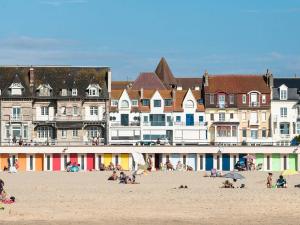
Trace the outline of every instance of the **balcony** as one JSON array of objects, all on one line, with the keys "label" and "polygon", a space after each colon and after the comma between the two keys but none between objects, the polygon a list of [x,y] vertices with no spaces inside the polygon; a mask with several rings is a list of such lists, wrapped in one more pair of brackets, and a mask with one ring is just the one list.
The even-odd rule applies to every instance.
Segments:
[{"label": "balcony", "polygon": [[148,122],[144,122],[143,125],[146,126],[166,126],[166,121],[152,121]]},{"label": "balcony", "polygon": [[248,106],[253,107],[259,107],[260,106],[259,102],[250,102],[250,105]]},{"label": "balcony", "polygon": [[219,103],[215,106],[217,106],[217,108],[223,109],[227,107],[228,107],[228,105],[224,103]]},{"label": "balcony", "polygon": [[23,115],[19,114],[13,114],[9,116],[10,119],[9,120],[13,122],[22,121],[23,119]]},{"label": "balcony", "polygon": [[129,122],[128,125],[125,125],[123,124],[119,121],[115,122],[115,121],[111,122],[110,121],[110,126],[113,127],[121,127],[136,126],[140,126],[140,122]]}]

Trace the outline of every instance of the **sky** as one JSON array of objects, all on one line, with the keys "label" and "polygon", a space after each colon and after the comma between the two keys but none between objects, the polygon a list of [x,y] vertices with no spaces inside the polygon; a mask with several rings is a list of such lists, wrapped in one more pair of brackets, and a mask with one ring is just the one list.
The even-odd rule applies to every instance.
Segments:
[{"label": "sky", "polygon": [[111,67],[113,80],[133,80],[142,72],[154,71],[161,57],[165,57],[175,76],[182,77],[198,77],[203,75],[204,71],[208,70],[209,74],[258,74],[265,73],[267,69],[271,70],[275,77],[300,75],[300,0],[250,0],[149,0],[0,0],[0,65],[42,65],[107,66]]}]

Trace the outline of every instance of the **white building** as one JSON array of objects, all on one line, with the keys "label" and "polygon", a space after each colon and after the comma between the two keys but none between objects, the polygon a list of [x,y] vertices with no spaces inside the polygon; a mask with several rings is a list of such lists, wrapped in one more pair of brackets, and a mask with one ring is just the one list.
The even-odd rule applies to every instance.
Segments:
[{"label": "white building", "polygon": [[144,89],[137,90],[126,89],[122,90],[112,90],[109,127],[109,144],[149,144],[159,142],[162,144],[207,144],[207,129],[204,110],[204,106],[201,97],[200,90],[142,90]]},{"label": "white building", "polygon": [[290,145],[292,139],[296,136],[300,134],[300,106],[299,102],[300,98],[300,78],[274,78],[274,86],[272,90],[272,100],[271,104],[272,120],[272,128],[273,140],[274,144],[279,145]]}]

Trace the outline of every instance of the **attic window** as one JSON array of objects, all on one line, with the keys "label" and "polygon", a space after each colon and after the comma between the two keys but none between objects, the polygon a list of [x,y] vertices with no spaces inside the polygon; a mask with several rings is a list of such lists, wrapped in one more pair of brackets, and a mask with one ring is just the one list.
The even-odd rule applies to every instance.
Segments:
[{"label": "attic window", "polygon": [[48,85],[41,85],[36,89],[39,91],[38,95],[41,96],[50,96],[51,90],[52,90],[50,86]]},{"label": "attic window", "polygon": [[118,105],[118,100],[111,100],[111,106],[113,106],[117,107]]},{"label": "attic window", "polygon": [[164,101],[164,105],[167,106],[172,106],[172,99],[165,99]]},{"label": "attic window", "polygon": [[62,89],[61,96],[67,96],[67,89]]},{"label": "attic window", "polygon": [[11,91],[11,95],[22,95],[22,89],[24,88],[21,83],[12,83],[10,87]]},{"label": "attic window", "polygon": [[77,96],[77,89],[72,89],[72,96]]},{"label": "attic window", "polygon": [[90,84],[86,90],[87,90],[87,95],[90,96],[99,96],[101,88],[100,87],[98,84]]}]

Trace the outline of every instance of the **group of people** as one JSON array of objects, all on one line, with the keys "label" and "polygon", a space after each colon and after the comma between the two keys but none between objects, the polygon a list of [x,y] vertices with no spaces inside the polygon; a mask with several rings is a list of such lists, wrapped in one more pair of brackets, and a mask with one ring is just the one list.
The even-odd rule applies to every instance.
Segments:
[{"label": "group of people", "polygon": [[240,186],[236,185],[237,180],[235,179],[233,179],[233,183],[228,180],[225,180],[225,182],[223,182],[223,186],[220,188],[245,188],[245,184],[241,184]]},{"label": "group of people", "polygon": [[268,173],[267,182],[267,188],[271,188],[275,187],[280,188],[287,188],[287,183],[285,178],[284,180],[284,178],[281,174],[279,177],[276,182],[275,186],[273,186],[273,175],[272,173]]},{"label": "group of people", "polygon": [[119,173],[121,174],[118,176],[116,171],[113,171],[113,174],[107,179],[110,181],[115,181],[119,180],[119,183],[122,184],[139,184],[135,181],[136,177],[135,175],[130,176],[126,175],[123,171]]},{"label": "group of people", "polygon": [[175,168],[172,163],[168,160],[167,160],[165,164],[161,163],[161,170],[165,170],[172,171],[176,170],[179,171],[185,171],[183,170],[189,171],[193,171],[193,168],[191,166],[187,165],[184,164],[179,161],[178,162]]},{"label": "group of people", "polygon": [[9,158],[7,158],[7,166],[4,166],[3,171],[7,171],[12,173],[16,173],[19,167],[19,164],[17,158],[16,160],[15,158],[11,164],[11,159]]},{"label": "group of people", "polygon": [[99,170],[102,171],[114,171],[118,170],[116,171],[121,171],[123,170],[122,166],[118,164],[116,165],[114,165],[111,161],[108,166],[104,166],[106,165],[102,163],[99,165]]},{"label": "group of people", "polygon": [[[9,204],[15,202],[15,197],[8,194],[4,189],[4,182],[1,178],[0,181],[0,203]],[[3,207],[0,208],[3,209]]]}]

